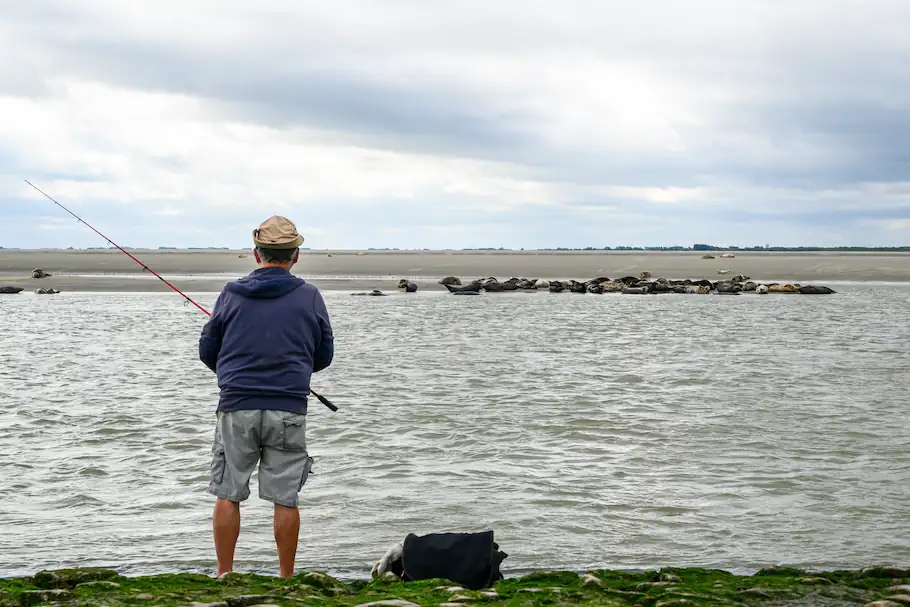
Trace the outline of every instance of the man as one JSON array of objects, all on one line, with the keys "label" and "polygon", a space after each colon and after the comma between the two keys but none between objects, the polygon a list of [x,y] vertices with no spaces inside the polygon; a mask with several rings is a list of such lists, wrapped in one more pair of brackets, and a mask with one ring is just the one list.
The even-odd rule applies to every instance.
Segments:
[{"label": "man", "polygon": [[217,497],[213,517],[213,530],[219,575],[232,571],[235,548],[240,528],[240,503],[249,497],[249,481],[255,466],[259,462],[259,498],[274,502],[274,532],[282,579],[293,576],[299,530],[298,495],[308,477],[313,460],[307,452],[305,439],[306,417],[311,374],[329,367],[334,357],[333,333],[324,301],[317,289],[289,272],[298,259],[300,245],[304,240],[292,222],[283,216],[272,216],[253,231],[254,254],[259,267],[241,280],[227,284],[215,303],[212,316],[202,330],[199,342],[199,358],[216,374],[220,391],[208,491]]}]

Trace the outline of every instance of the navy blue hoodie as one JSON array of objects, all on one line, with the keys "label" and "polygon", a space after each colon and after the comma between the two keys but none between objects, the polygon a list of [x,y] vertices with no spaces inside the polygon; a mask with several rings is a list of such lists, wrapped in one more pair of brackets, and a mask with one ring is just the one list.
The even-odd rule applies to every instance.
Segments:
[{"label": "navy blue hoodie", "polygon": [[202,330],[199,342],[200,360],[216,373],[220,390],[218,412],[248,409],[274,409],[306,414],[311,374],[326,368],[332,363],[334,352],[333,333],[324,301],[319,290],[279,266],[256,269],[240,280],[227,284],[217,299],[210,319]]}]

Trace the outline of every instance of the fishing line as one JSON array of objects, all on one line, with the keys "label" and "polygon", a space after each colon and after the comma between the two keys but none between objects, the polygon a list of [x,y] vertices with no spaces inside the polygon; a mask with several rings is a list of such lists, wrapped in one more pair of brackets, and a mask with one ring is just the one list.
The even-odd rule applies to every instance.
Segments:
[{"label": "fishing line", "polygon": [[[85,225],[109,243],[124,253],[142,267],[145,271],[149,272],[179,294],[185,299],[184,305],[191,303],[208,316],[211,316],[210,312],[203,307],[142,262],[85,221],[56,200],[26,179],[25,182],[33,188],[70,214],[81,223]],[[310,393],[318,399],[323,404],[333,411],[337,411],[337,407],[331,401],[317,393],[311,389]]]}]

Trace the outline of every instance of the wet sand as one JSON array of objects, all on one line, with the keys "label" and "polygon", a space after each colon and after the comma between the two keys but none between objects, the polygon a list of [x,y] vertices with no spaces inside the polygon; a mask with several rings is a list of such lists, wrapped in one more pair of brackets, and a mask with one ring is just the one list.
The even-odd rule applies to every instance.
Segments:
[{"label": "wet sand", "polygon": [[[649,271],[656,277],[720,279],[717,269],[730,270],[729,276],[742,273],[758,281],[785,281],[820,284],[835,282],[910,282],[910,253],[854,253],[810,252],[804,253],[736,252],[734,259],[720,259],[720,252],[712,252],[716,259],[702,259],[703,252],[542,252],[436,251],[414,252],[376,251],[302,251],[300,261],[293,271],[323,290],[359,291],[377,289],[392,293],[400,278],[414,279],[424,291],[444,291],[438,280],[449,275],[467,279],[494,276],[502,280],[512,277],[585,280],[599,276],[618,277]],[[49,286],[67,292],[162,292],[170,289],[120,251],[0,250],[0,285],[21,286],[27,291]],[[241,277],[256,267],[250,251],[186,251],[130,250],[132,254],[177,287],[190,292],[217,292],[230,280]],[[41,268],[55,276],[39,280],[31,278],[31,270]]]}]

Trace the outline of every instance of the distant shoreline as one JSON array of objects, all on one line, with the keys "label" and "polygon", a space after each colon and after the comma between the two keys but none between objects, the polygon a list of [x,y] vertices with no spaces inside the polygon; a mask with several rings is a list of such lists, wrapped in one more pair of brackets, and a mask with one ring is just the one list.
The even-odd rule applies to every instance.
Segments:
[{"label": "distant shoreline", "polygon": [[[377,248],[373,247],[346,249],[323,249],[301,248],[301,252],[318,254],[331,252],[344,253],[387,253],[398,254],[501,253],[505,254],[540,253],[707,253],[739,252],[746,253],[809,253],[820,252],[843,253],[910,253],[910,245],[891,247],[814,247],[810,246],[794,247],[717,247],[706,244],[706,248],[664,247],[619,247],[547,248],[533,249],[485,248],[439,249]],[[123,248],[128,251],[168,253],[218,253],[246,251],[246,248],[219,247],[171,247],[139,248],[127,246]],[[60,248],[40,248],[0,247],[0,251],[21,252],[101,253],[106,252],[121,252],[115,247],[110,247]]]},{"label": "distant shoreline", "polygon": [[[358,291],[377,289],[395,292],[400,278],[415,279],[421,291],[444,291],[438,280],[450,275],[466,280],[493,277],[503,280],[511,277],[582,281],[598,277],[636,276],[646,271],[657,277],[719,280],[726,276],[717,270],[729,270],[728,276],[743,274],[759,281],[782,281],[821,284],[828,282],[910,282],[910,252],[807,252],[735,251],[732,258],[723,258],[716,252],[686,251],[420,251],[303,251],[294,272],[321,289]],[[145,272],[141,266],[117,249],[59,251],[2,249],[0,253],[0,286],[19,286],[30,292],[43,286],[66,292],[165,292],[170,288]],[[257,267],[249,250],[183,251],[131,250],[140,261],[184,291],[219,292],[227,282],[245,275]],[[38,267],[54,276],[46,279],[32,279],[31,272]]]}]

